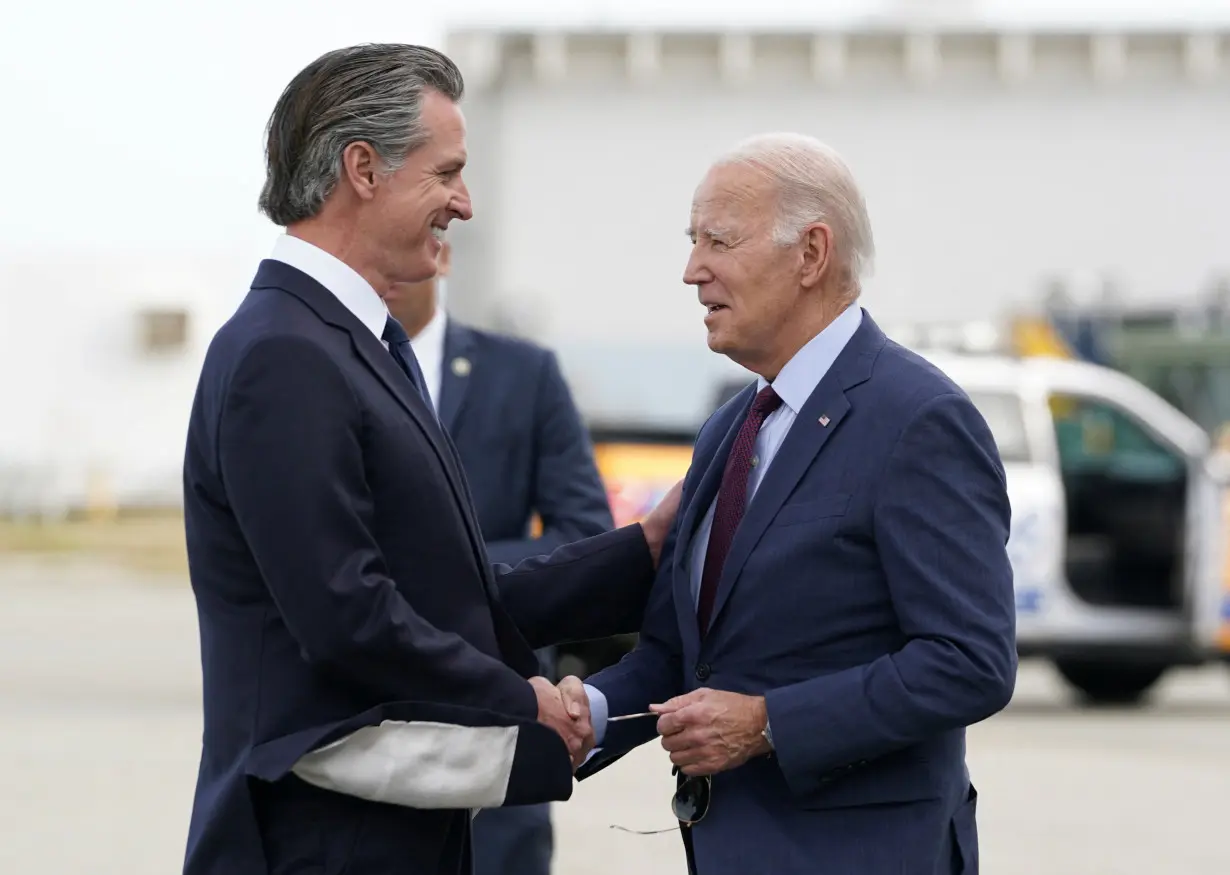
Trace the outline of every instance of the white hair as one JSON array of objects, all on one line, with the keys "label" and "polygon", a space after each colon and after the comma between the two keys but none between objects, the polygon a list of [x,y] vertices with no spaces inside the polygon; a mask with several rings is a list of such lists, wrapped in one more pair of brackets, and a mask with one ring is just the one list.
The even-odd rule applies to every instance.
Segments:
[{"label": "white hair", "polygon": [[850,291],[857,295],[861,289],[861,279],[871,273],[874,260],[874,242],[866,204],[849,168],[836,151],[816,138],[795,133],[771,133],[754,136],[740,143],[718,160],[718,165],[743,164],[764,172],[778,188],[778,212],[772,232],[773,242],[783,246],[795,245],[807,225],[822,221],[833,229],[838,258],[849,273]]}]

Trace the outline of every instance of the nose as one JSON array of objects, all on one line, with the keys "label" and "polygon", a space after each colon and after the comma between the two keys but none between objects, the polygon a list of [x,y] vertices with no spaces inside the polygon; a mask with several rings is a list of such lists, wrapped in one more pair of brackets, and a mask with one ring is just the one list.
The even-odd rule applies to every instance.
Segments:
[{"label": "nose", "polygon": [[683,275],[683,282],[689,285],[700,286],[714,280],[711,271],[703,264],[703,256],[698,247],[693,247]]},{"label": "nose", "polygon": [[465,183],[459,179],[457,191],[450,206],[452,210],[461,221],[469,221],[473,216],[473,209],[469,191]]}]

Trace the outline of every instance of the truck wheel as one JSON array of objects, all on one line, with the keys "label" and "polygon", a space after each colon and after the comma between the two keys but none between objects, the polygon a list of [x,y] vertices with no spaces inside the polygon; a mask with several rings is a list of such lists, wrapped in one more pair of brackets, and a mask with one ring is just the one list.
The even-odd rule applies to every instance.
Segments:
[{"label": "truck wheel", "polygon": [[1059,659],[1054,662],[1061,676],[1091,704],[1136,704],[1169,668],[1163,664],[1146,664],[1120,663],[1087,659]]}]

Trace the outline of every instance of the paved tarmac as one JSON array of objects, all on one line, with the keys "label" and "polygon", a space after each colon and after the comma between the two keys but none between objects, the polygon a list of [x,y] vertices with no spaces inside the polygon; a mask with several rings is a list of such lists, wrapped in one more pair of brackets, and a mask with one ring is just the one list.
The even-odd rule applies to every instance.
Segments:
[{"label": "paved tarmac", "polygon": [[[53,568],[8,563],[0,570],[0,874],[163,875],[179,871],[200,740],[198,634],[187,584],[77,566]],[[1226,875],[1230,869],[1230,669],[1176,672],[1142,710],[1079,710],[1046,666],[1023,666],[1016,700],[1005,713],[970,731],[970,766],[980,793],[982,872],[992,875]],[[676,835],[639,836],[612,830],[611,823],[639,830],[670,826],[667,802],[673,786],[664,753],[651,745],[577,788],[573,801],[555,807],[558,875],[682,875],[682,855]]]}]

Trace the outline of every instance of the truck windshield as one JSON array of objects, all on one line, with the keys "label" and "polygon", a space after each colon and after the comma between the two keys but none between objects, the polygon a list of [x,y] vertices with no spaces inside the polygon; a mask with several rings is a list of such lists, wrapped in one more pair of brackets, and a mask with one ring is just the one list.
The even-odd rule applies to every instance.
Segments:
[{"label": "truck windshield", "polygon": [[986,421],[997,444],[1002,461],[1006,463],[1017,463],[1030,461],[1029,447],[1020,398],[1013,393],[975,391],[967,393]]}]

